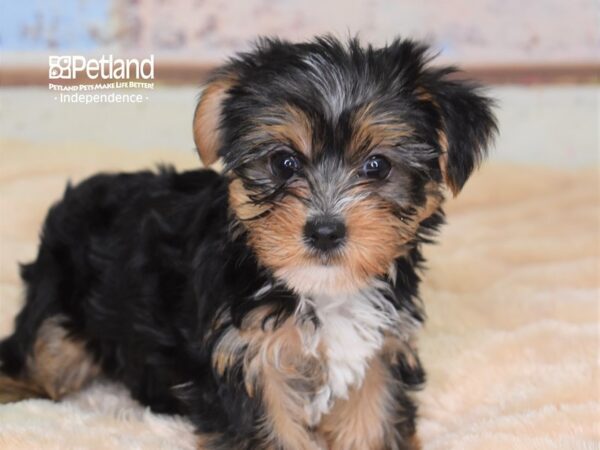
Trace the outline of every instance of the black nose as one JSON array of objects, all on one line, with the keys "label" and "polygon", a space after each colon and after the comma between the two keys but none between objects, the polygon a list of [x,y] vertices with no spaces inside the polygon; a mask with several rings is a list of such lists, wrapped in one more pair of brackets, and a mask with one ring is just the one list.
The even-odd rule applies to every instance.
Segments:
[{"label": "black nose", "polygon": [[317,218],[307,221],[304,230],[305,237],[312,246],[320,250],[324,251],[333,249],[339,246],[343,242],[346,235],[346,229],[345,224],[341,220],[333,218]]}]

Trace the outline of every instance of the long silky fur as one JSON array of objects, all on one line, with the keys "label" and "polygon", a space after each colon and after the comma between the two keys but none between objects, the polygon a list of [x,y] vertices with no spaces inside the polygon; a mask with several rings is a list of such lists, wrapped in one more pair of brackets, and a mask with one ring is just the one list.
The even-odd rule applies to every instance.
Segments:
[{"label": "long silky fur", "polygon": [[[16,319],[14,333],[0,343],[0,400],[9,401],[21,396],[61,395],[75,386],[59,376],[52,379],[54,394],[43,388],[60,357],[45,351],[38,339],[48,326],[62,343],[85,353],[86,364],[127,386],[134,398],[157,412],[185,414],[194,422],[203,450],[299,449],[327,445],[336,448],[385,449],[415,449],[416,407],[409,393],[423,384],[425,377],[414,347],[414,331],[424,319],[418,288],[423,262],[421,245],[432,241],[443,220],[443,184],[458,192],[482,156],[496,128],[489,101],[477,87],[448,79],[449,70],[428,68],[427,47],[409,40],[396,40],[384,48],[362,47],[357,39],[345,44],[328,36],[297,45],[272,38],[260,41],[252,52],[238,55],[214,75],[213,82],[227,76],[227,90],[218,121],[219,153],[225,164],[224,174],[205,169],[178,173],[170,167],[129,174],[99,174],[65,190],[64,197],[51,208],[44,223],[37,258],[21,268],[26,290],[24,306]],[[382,427],[366,445],[348,426],[347,414],[361,414],[361,383],[342,386],[346,399],[326,397],[328,351],[318,337],[325,328],[317,298],[286,284],[252,243],[276,212],[292,197],[308,213],[335,207],[339,215],[353,202],[376,202],[406,238],[401,244],[382,242],[398,251],[384,272],[372,274],[364,300],[371,303],[373,317],[398,317],[395,321],[382,320],[376,339],[382,343],[370,361],[378,382],[369,384],[372,395],[382,397],[374,427]],[[311,155],[298,152],[310,171],[301,181],[275,180],[268,168],[270,155],[285,143],[270,141],[269,126],[280,127],[292,107],[310,130]],[[395,166],[388,183],[371,184],[356,178],[356,163],[379,145]],[[232,206],[231,190],[234,186],[245,204]],[[356,422],[371,430],[367,416]],[[356,411],[345,410],[343,405],[358,405]],[[250,211],[242,218],[240,208]]]}]

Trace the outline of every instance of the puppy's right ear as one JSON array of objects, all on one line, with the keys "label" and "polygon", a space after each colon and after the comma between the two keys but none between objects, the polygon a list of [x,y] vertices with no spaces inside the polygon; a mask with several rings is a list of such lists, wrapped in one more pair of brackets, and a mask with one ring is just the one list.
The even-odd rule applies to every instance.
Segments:
[{"label": "puppy's right ear", "polygon": [[230,73],[220,73],[209,81],[202,92],[200,99],[195,111],[193,122],[193,134],[196,147],[202,161],[205,166],[213,164],[219,157],[218,152],[222,145],[222,132],[221,128],[223,104],[229,94],[229,90],[236,84],[236,78]]},{"label": "puppy's right ear", "polygon": [[438,138],[442,152],[440,159],[440,166],[445,183],[456,197],[473,171],[486,154],[488,149],[497,133],[497,122],[493,111],[494,101],[480,92],[480,88],[475,84],[465,81],[451,80],[445,79],[445,75],[453,71],[443,69],[438,72],[434,72],[435,76],[428,86],[429,91],[433,94],[432,100],[440,115],[441,121],[441,127],[438,131]]}]

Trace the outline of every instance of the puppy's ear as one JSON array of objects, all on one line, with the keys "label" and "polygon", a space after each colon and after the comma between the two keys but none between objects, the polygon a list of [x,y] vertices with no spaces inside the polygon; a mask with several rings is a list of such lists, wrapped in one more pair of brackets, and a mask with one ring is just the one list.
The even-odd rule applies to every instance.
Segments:
[{"label": "puppy's ear", "polygon": [[227,97],[229,90],[236,84],[236,77],[229,72],[222,72],[213,77],[207,84],[201,94],[200,99],[195,111],[193,122],[193,132],[194,140],[197,150],[204,165],[207,166],[215,162],[219,157],[218,152],[222,145],[222,136],[221,125],[223,109],[223,104]]},{"label": "puppy's ear", "polygon": [[493,101],[479,93],[479,88],[472,83],[446,80],[441,77],[428,86],[431,90],[433,99],[441,117],[438,137],[442,151],[440,159],[440,166],[445,183],[455,196],[459,193],[474,169],[480,162],[486,154],[487,150],[497,131],[496,120],[492,111]]}]

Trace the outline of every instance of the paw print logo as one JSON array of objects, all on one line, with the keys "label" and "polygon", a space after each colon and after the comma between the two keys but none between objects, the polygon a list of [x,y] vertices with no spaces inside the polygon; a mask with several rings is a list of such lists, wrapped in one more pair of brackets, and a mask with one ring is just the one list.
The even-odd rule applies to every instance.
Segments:
[{"label": "paw print logo", "polygon": [[72,78],[71,57],[67,56],[49,56],[49,79],[68,79]]}]

